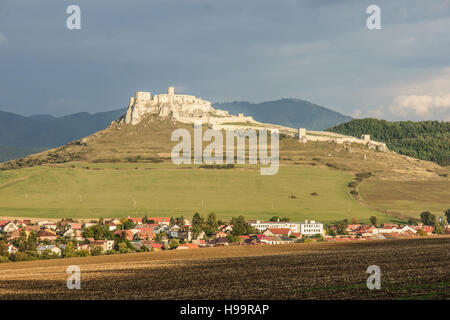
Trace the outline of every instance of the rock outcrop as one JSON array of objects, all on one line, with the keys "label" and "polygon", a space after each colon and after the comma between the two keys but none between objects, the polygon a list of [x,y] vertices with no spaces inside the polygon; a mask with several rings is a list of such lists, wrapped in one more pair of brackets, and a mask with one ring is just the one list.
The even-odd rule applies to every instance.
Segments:
[{"label": "rock outcrop", "polygon": [[168,87],[168,94],[159,94],[152,96],[150,92],[136,92],[135,97],[130,97],[128,109],[124,117],[118,121],[121,122],[134,125],[140,122],[145,115],[152,114],[158,115],[162,117],[167,117],[185,123],[193,123],[196,121],[201,121],[208,124],[239,123],[244,123],[259,124],[251,117],[240,114],[238,116],[230,115],[227,111],[214,109],[209,101],[191,95],[175,94],[174,87]]}]

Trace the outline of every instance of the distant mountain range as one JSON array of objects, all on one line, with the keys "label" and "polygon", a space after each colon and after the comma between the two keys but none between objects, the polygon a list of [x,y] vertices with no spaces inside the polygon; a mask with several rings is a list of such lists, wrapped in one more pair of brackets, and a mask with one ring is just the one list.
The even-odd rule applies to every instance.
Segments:
[{"label": "distant mountain range", "polygon": [[78,113],[60,117],[56,117],[49,115],[37,115],[27,117],[8,112],[4,112],[0,111],[0,145],[6,146],[23,147],[54,147],[63,145],[70,141],[86,136],[103,129],[113,121],[122,115],[125,111],[125,108],[111,111],[92,114],[86,112]]},{"label": "distant mountain range", "polygon": [[[49,115],[22,116],[14,113],[0,111],[0,161],[4,161],[25,156],[38,151],[63,145],[69,142],[92,134],[103,129],[126,112],[125,108],[93,114],[82,112],[60,117]],[[301,100],[295,99],[281,99],[281,100],[259,103],[240,102],[222,103],[213,104],[215,108],[226,110],[233,114],[243,113],[251,116],[257,121],[282,125],[295,128],[304,127],[311,130],[323,130],[334,126],[352,119],[352,118],[333,111],[324,107]]]},{"label": "distant mountain range", "polygon": [[299,99],[282,99],[280,100],[258,103],[242,102],[220,103],[213,104],[215,108],[226,110],[233,114],[243,113],[252,117],[257,121],[262,122],[276,124],[294,128],[305,128],[311,130],[323,130],[351,120],[352,118],[318,105]]}]

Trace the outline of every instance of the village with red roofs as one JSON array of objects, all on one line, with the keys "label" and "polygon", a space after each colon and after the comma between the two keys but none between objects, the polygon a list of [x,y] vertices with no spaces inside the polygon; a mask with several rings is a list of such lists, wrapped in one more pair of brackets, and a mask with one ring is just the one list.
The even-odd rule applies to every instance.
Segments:
[{"label": "village with red roofs", "polygon": [[370,224],[357,223],[354,218],[350,224],[346,219],[329,225],[312,220],[300,222],[290,222],[288,218],[273,217],[270,221],[246,220],[242,216],[226,221],[218,220],[213,212],[205,218],[196,213],[191,220],[180,217],[134,217],[91,220],[87,222],[67,218],[56,221],[23,219],[19,220],[0,220],[0,262],[20,261],[66,257],[72,257],[152,251],[194,249],[206,247],[252,245],[271,245],[310,242],[334,242],[367,241],[419,237],[436,236],[436,233],[450,234],[450,228],[446,223],[438,233],[433,225],[420,222],[412,224],[398,224],[386,223],[378,225],[374,216]]}]

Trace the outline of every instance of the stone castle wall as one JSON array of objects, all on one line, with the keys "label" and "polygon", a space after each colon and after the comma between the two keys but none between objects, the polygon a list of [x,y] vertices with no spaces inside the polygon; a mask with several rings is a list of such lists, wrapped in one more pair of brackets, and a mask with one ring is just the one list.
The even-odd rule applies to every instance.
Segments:
[{"label": "stone castle wall", "polygon": [[304,128],[300,128],[298,131],[298,137],[300,142],[305,143],[308,141],[312,141],[333,142],[337,144],[349,144],[353,143],[366,145],[369,149],[382,151],[384,152],[389,151],[385,143],[371,140],[369,135],[362,135],[361,139],[353,137],[329,132],[321,131],[308,131]]},{"label": "stone castle wall", "polygon": [[134,125],[140,122],[146,114],[155,114],[164,117],[168,117],[180,122],[192,124],[198,121],[211,125],[214,130],[246,130],[250,129],[259,130],[267,130],[278,129],[280,133],[292,136],[297,136],[300,142],[304,143],[311,141],[333,142],[337,144],[349,144],[354,143],[366,145],[370,149],[384,151],[388,150],[385,143],[370,140],[370,135],[363,135],[360,139],[335,133],[322,131],[310,131],[303,128],[295,129],[277,125],[261,123],[256,121],[250,116],[244,116],[242,113],[237,116],[231,115],[226,110],[217,110],[213,108],[211,102],[202,99],[193,95],[175,94],[174,87],[168,87],[168,94],[159,94],[152,96],[150,92],[136,92],[135,97],[130,97],[128,108],[126,114],[120,121]]}]

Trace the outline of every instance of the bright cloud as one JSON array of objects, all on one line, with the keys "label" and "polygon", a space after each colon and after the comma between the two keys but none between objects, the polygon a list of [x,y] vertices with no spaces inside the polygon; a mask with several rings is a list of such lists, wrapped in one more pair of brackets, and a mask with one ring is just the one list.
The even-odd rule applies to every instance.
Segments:
[{"label": "bright cloud", "polygon": [[445,113],[450,110],[450,94],[438,96],[426,95],[405,95],[399,96],[394,99],[394,104],[391,108],[391,112],[397,115],[402,116],[409,115],[412,111],[416,116],[425,117],[435,113]]}]

